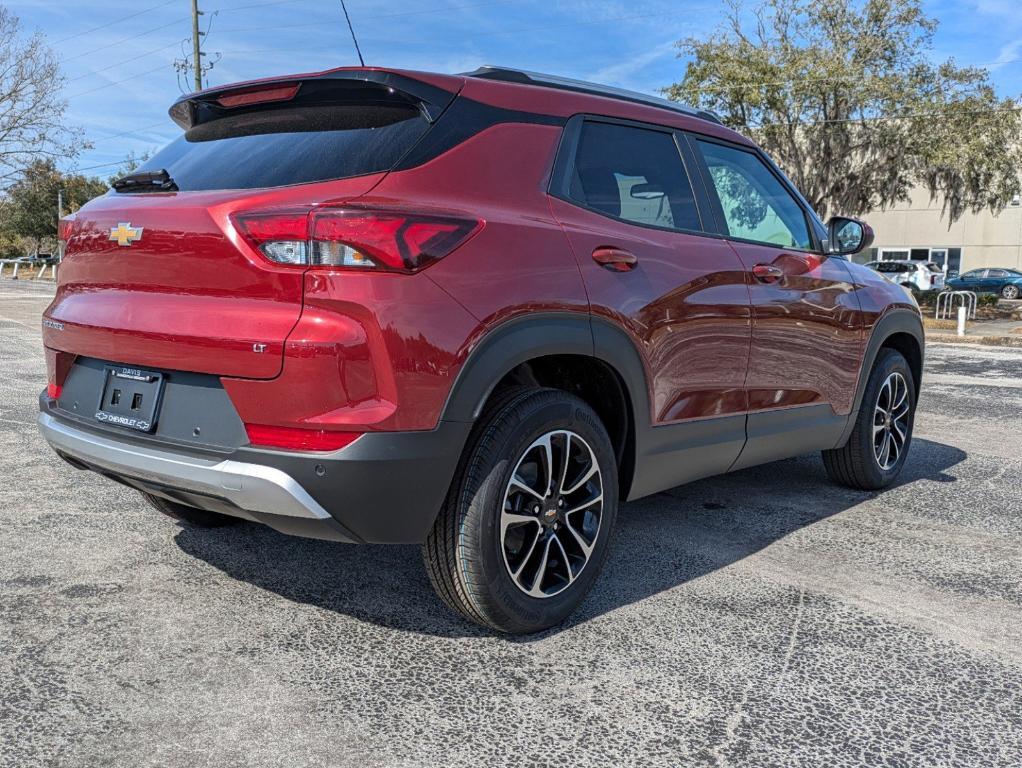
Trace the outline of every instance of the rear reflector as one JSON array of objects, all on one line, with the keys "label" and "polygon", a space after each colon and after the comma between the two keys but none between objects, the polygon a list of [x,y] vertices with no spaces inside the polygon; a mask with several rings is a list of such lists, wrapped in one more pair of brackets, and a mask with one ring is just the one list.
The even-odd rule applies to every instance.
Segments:
[{"label": "rear reflector", "polygon": [[250,443],[254,446],[260,446],[305,451],[331,451],[338,450],[349,445],[359,438],[362,434],[357,432],[342,432],[251,424],[245,424]]},{"label": "rear reflector", "polygon": [[380,209],[345,208],[308,211],[254,212],[237,214],[233,218],[235,225],[247,241],[265,257],[276,263],[303,266],[412,273],[449,254],[473,235],[482,225],[481,221],[462,217]]}]

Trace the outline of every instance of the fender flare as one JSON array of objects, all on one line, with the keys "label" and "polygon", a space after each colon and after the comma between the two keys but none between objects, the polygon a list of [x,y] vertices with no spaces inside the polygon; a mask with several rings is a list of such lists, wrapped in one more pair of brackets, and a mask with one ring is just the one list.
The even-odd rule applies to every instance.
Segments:
[{"label": "fender flare", "polygon": [[889,338],[896,334],[904,333],[913,337],[918,345],[920,357],[920,369],[915,382],[917,399],[921,384],[922,363],[925,358],[925,336],[921,318],[917,310],[895,308],[885,313],[874,326],[866,345],[861,366],[852,409],[849,414],[848,421],[839,441],[835,447],[841,447],[848,441],[858,416],[868,381],[879,352]]},{"label": "fender flare", "polygon": [[623,330],[609,322],[585,313],[563,312],[543,312],[521,316],[502,323],[484,334],[470,352],[456,378],[442,412],[441,420],[467,422],[476,420],[497,383],[516,366],[535,358],[556,355],[575,355],[593,358],[609,366],[620,378],[632,408],[633,429],[640,430],[649,426],[649,400],[646,370],[634,343]]}]

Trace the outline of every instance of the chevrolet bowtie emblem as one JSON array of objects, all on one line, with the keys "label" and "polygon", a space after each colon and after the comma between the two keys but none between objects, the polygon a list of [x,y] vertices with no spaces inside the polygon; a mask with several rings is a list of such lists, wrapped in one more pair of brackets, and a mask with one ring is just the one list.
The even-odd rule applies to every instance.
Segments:
[{"label": "chevrolet bowtie emblem", "polygon": [[109,238],[112,241],[116,241],[119,246],[129,246],[134,242],[142,238],[143,232],[143,227],[132,227],[131,223],[121,222],[115,227],[111,228]]}]

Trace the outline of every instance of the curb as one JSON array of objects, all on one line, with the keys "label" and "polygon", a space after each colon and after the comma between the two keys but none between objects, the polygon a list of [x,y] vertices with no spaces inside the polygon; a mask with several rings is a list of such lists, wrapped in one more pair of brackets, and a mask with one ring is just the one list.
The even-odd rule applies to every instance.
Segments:
[{"label": "curb", "polygon": [[1017,337],[1001,336],[968,336],[960,337],[956,335],[944,334],[927,334],[925,340],[929,343],[960,344],[967,344],[1011,348],[1022,348],[1022,336]]}]

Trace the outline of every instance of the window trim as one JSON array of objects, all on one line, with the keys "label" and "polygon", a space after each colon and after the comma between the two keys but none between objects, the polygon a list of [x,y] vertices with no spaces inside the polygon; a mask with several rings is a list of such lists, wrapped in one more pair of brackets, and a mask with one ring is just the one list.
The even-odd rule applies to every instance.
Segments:
[{"label": "window trim", "polygon": [[[698,167],[716,222],[717,234],[723,238],[735,242],[774,248],[801,253],[823,254],[822,223],[809,207],[803,196],[759,147],[742,145],[713,136],[687,131],[683,131],[691,152]],[[802,213],[810,240],[810,249],[786,246],[745,238],[735,237],[730,234],[721,202],[707,165],[697,145],[700,141],[716,144],[731,149],[748,153],[757,158],[782,186]]]},{"label": "window trim", "polygon": [[[547,188],[548,194],[577,208],[588,211],[611,221],[650,230],[721,239],[717,233],[708,227],[708,223],[713,221],[711,211],[707,209],[701,177],[694,173],[686,159],[686,153],[676,128],[650,123],[589,113],[579,113],[570,117],[566,123],[561,136]],[[700,226],[699,230],[677,227],[667,227],[645,223],[612,215],[584,203],[570,196],[571,173],[574,169],[583,125],[588,122],[601,123],[666,134],[671,137],[693,193],[693,199]]]}]

